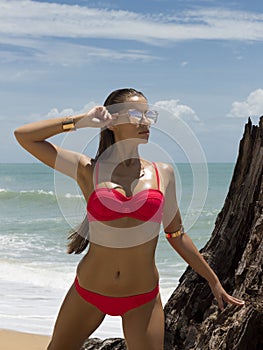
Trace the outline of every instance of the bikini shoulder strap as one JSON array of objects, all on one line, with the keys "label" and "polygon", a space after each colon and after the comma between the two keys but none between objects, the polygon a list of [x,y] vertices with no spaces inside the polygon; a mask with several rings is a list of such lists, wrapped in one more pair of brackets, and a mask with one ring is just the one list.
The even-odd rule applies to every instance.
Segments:
[{"label": "bikini shoulder strap", "polygon": [[159,172],[157,166],[155,162],[153,162],[153,165],[155,169],[156,174],[156,178],[158,187],[158,191],[160,188],[160,179]]},{"label": "bikini shoulder strap", "polygon": [[95,188],[96,190],[98,186],[99,176],[99,161],[96,161],[95,168]]}]

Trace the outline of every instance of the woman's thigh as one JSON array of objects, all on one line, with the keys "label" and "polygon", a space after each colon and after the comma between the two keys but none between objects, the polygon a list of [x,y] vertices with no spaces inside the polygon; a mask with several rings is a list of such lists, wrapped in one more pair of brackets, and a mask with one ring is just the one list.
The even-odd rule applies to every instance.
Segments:
[{"label": "woman's thigh", "polygon": [[83,343],[98,327],[104,319],[105,315],[93,305],[85,301],[77,292],[73,284],[67,294],[62,305],[57,318],[54,329],[51,341],[48,347],[48,350],[79,350]]},{"label": "woman's thigh", "polygon": [[163,350],[164,336],[164,314],[160,296],[159,294],[155,299],[137,308],[131,310],[126,313],[122,316],[123,329],[126,342],[129,350]]}]

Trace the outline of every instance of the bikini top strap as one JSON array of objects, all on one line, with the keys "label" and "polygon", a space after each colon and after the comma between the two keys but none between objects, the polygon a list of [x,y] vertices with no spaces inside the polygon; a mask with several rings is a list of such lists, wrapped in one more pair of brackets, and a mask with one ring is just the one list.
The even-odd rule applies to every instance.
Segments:
[{"label": "bikini top strap", "polygon": [[95,165],[95,189],[99,188],[98,187],[99,175],[99,161],[97,161]]},{"label": "bikini top strap", "polygon": [[160,178],[157,166],[155,162],[153,162],[153,165],[155,169],[156,174],[156,178],[158,187],[158,191],[160,188]]}]

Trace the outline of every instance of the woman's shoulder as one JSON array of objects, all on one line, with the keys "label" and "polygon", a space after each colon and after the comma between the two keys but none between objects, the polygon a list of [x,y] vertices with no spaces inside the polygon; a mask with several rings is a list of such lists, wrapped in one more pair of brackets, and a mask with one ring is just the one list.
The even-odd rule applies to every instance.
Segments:
[{"label": "woman's shoulder", "polygon": [[156,166],[158,170],[161,181],[163,188],[168,188],[169,184],[175,182],[175,178],[173,166],[169,163],[161,162],[155,162]]},{"label": "woman's shoulder", "polygon": [[173,175],[174,171],[173,167],[170,163],[160,162],[155,162],[156,165],[159,171],[160,171],[164,174],[169,175]]}]

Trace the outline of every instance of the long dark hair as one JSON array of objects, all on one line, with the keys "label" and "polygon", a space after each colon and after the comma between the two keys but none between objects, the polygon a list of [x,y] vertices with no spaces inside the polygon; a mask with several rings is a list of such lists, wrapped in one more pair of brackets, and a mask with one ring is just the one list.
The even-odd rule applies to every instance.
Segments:
[{"label": "long dark hair", "polygon": [[[89,231],[89,223],[86,215],[84,219],[81,224],[71,231],[68,238],[69,242],[67,246],[67,251],[70,255],[72,253],[79,254],[86,249],[89,243],[88,235]],[[146,99],[143,93],[132,88],[123,88],[114,91],[107,97],[103,105],[107,107],[126,102],[130,98],[134,96],[142,97]],[[114,132],[107,128],[102,128],[100,132],[100,136],[99,145],[97,152],[93,161],[94,166],[96,162],[106,149],[115,143]]]}]

